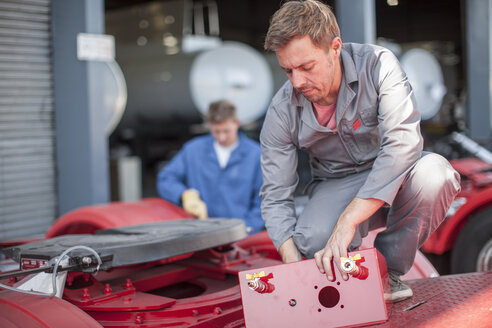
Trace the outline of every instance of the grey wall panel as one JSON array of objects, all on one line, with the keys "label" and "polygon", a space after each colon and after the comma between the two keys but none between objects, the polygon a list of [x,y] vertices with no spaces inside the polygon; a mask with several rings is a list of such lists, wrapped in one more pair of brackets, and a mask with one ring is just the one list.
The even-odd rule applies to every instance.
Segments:
[{"label": "grey wall panel", "polygon": [[51,29],[51,13],[50,0],[0,0],[0,240],[42,236],[56,218],[57,201],[56,196],[55,139],[53,92]]}]

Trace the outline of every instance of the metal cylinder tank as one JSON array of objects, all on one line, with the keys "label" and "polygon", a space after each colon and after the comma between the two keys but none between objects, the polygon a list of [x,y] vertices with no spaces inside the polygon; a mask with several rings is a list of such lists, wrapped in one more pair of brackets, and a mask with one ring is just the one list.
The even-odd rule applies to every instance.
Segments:
[{"label": "metal cylinder tank", "polygon": [[244,44],[236,42],[225,42],[219,47],[191,54],[181,53],[174,55],[166,55],[159,51],[152,54],[147,51],[138,53],[138,49],[132,49],[133,53],[131,59],[119,57],[118,61],[122,68],[128,88],[128,101],[126,110],[121,125],[130,126],[139,121],[148,122],[199,122],[211,102],[224,98],[230,100],[237,106],[239,119],[243,124],[251,123],[262,115],[268,106],[273,90],[273,78],[267,62],[256,50]]},{"label": "metal cylinder tank", "polygon": [[[164,130],[202,122],[202,117],[211,102],[221,99],[228,99],[236,105],[240,122],[246,124],[253,122],[262,116],[268,107],[273,91],[273,80],[272,73],[267,61],[261,53],[246,44],[232,41],[223,41],[217,36],[187,34],[185,31],[187,11],[186,1],[171,0],[164,2],[152,2],[106,13],[106,32],[114,36],[116,44],[116,59],[124,74],[128,90],[128,97],[126,109],[118,129],[132,128],[149,130],[158,125]],[[180,128],[184,134],[190,132]]]}]

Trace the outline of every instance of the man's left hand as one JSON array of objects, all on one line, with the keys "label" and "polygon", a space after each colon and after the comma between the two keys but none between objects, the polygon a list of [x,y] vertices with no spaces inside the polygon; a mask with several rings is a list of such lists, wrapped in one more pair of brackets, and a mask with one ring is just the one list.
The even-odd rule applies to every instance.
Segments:
[{"label": "man's left hand", "polygon": [[363,199],[356,197],[351,202],[346,208],[340,216],[325,247],[321,250],[315,253],[314,257],[317,266],[321,273],[325,273],[329,281],[333,281],[335,276],[332,266],[332,259],[344,280],[348,280],[348,275],[342,271],[341,266],[340,257],[347,257],[347,250],[355,234],[356,228],[359,224],[367,219],[379,209],[385,202],[381,200],[372,198],[367,199]]}]

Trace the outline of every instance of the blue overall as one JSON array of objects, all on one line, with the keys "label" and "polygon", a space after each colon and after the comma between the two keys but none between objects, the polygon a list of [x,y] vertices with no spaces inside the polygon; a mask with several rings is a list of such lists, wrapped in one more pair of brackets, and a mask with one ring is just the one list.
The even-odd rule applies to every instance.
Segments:
[{"label": "blue overall", "polygon": [[226,166],[221,168],[213,145],[214,139],[212,135],[208,135],[197,137],[186,143],[177,155],[158,173],[157,189],[160,196],[166,200],[181,206],[181,196],[184,191],[191,188],[199,191],[201,198],[207,206],[209,217],[236,218],[243,219],[247,227],[252,229],[251,233],[260,232],[264,227],[264,222],[261,216],[259,191],[262,184],[260,161],[261,151],[258,143],[250,139],[240,132],[239,137],[239,145],[231,154]]}]

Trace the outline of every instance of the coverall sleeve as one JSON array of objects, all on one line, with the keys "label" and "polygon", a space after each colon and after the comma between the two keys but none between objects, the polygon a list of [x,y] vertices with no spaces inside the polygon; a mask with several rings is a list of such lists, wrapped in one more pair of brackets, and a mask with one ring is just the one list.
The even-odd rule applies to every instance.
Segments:
[{"label": "coverall sleeve", "polygon": [[356,195],[360,198],[375,198],[385,201],[390,207],[408,171],[416,162],[420,158],[423,147],[423,140],[420,130],[420,116],[411,86],[396,57],[390,51],[382,51],[378,63],[373,71],[373,79],[379,89],[378,116],[378,127],[381,138],[380,149],[371,171],[365,183]]},{"label": "coverall sleeve", "polygon": [[252,190],[251,197],[250,207],[244,219],[247,227],[251,227],[252,229],[251,233],[258,233],[263,229],[265,225],[261,215],[261,206],[260,189],[262,185],[262,176],[260,163],[258,160],[258,164],[255,168],[255,178]]},{"label": "coverall sleeve", "polygon": [[186,165],[187,167],[185,152],[186,154],[186,149],[182,149],[158,174],[157,183],[157,190],[159,195],[164,199],[177,205],[181,206],[181,195],[188,188],[186,185]]},{"label": "coverall sleeve", "polygon": [[261,163],[263,175],[263,185],[261,189],[262,205],[262,213],[264,221],[270,237],[277,249],[288,239],[292,237],[296,223],[294,199],[294,192],[298,183],[297,166],[298,161],[297,148],[293,142],[290,131],[291,125],[287,117],[280,115],[272,105],[267,112],[260,136],[260,141],[262,149]]}]

